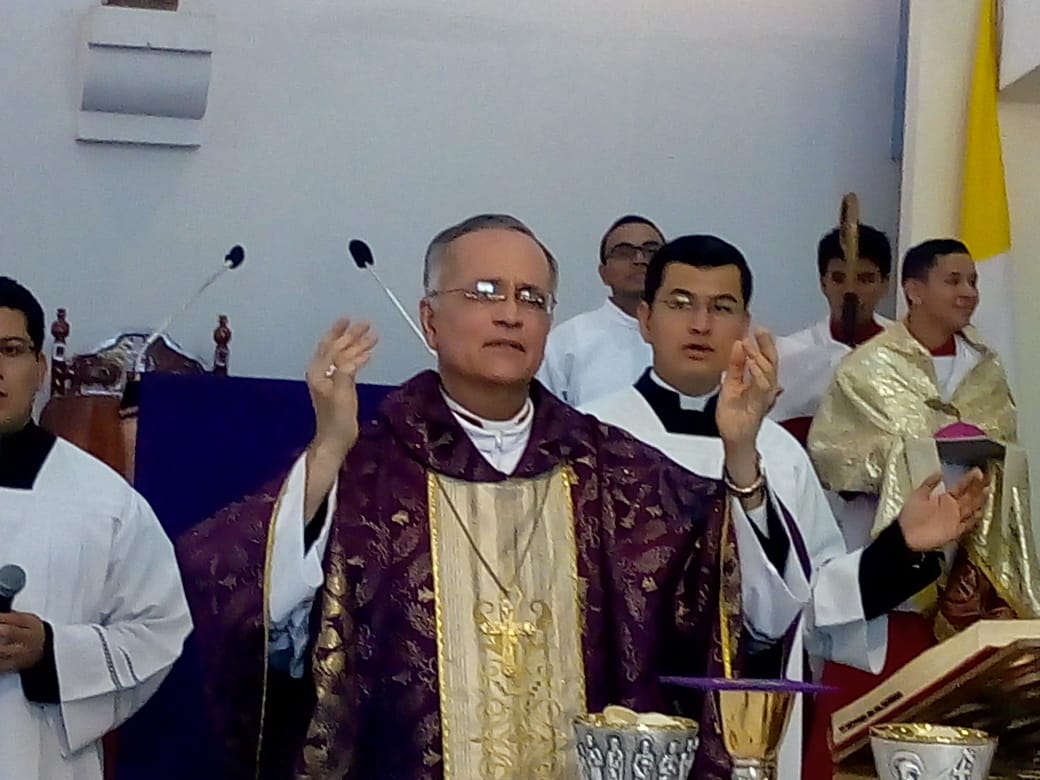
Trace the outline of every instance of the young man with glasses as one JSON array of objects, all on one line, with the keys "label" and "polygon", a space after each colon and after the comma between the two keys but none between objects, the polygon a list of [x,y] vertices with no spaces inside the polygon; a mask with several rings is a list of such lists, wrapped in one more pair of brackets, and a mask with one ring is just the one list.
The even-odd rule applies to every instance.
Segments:
[{"label": "young man with glasses", "polygon": [[651,358],[649,348],[640,335],[636,314],[643,288],[647,263],[664,241],[661,231],[649,220],[641,216],[629,215],[616,220],[607,231],[600,242],[599,278],[611,289],[611,296],[600,308],[576,316],[559,325],[550,333],[538,379],[552,392],[574,407],[630,385],[636,380]]},{"label": "young man with glasses", "polygon": [[[738,537],[744,564],[768,573],[769,590],[744,589],[745,601],[780,602],[796,596],[806,602],[804,618],[785,675],[798,680],[804,675],[802,647],[813,657],[838,659],[856,667],[878,671],[886,660],[887,612],[935,578],[939,572],[919,568],[921,555],[960,537],[970,529],[984,493],[981,473],[972,473],[952,496],[940,503],[929,496],[936,482],[927,482],[909,495],[897,522],[866,549],[849,553],[805,450],[774,421],[766,419],[756,434],[762,472],[769,476],[770,494],[792,511],[794,523],[780,523],[781,514],[749,510],[754,536]],[[719,420],[725,411],[730,384],[745,382],[747,371],[755,383],[777,368],[777,354],[771,335],[762,329],[749,337],[752,274],[739,249],[712,235],[693,235],[673,240],[657,252],[650,264],[638,316],[642,332],[652,349],[652,364],[633,387],[583,407],[604,422],[621,427],[691,471],[718,480],[725,472]],[[778,777],[797,778],[801,770],[801,715],[795,711],[782,749]]]},{"label": "young man with glasses", "polygon": [[[698,779],[721,780],[731,775],[710,699],[661,689],[660,674],[719,676],[724,643],[739,671],[754,651],[783,646],[803,604],[795,597],[720,607],[720,587],[765,590],[763,567],[745,567],[736,553],[736,530],[750,528],[746,510],[764,504],[754,436],[775,394],[775,378],[768,369],[747,382],[736,377],[723,392],[718,421],[726,481],[699,478],[623,433],[567,406],[532,380],[542,358],[557,286],[557,262],[526,226],[506,215],[480,215],[436,235],[426,253],[421,323],[438,365],[406,382],[385,400],[374,423],[358,428],[356,373],[371,358],[375,340],[367,325],[340,320],[322,340],[306,374],[317,419],[314,439],[287,476],[203,524],[181,541],[182,559],[210,681],[210,707],[226,749],[224,777],[252,776],[258,759],[265,777],[379,777],[463,780],[487,776],[568,776],[577,773],[578,756],[570,736],[574,716],[614,703],[657,712],[679,698],[701,724],[702,743],[693,770]],[[748,530],[739,554],[759,542]],[[749,631],[760,641],[755,648],[743,641]],[[771,502],[763,515],[784,511]]]},{"label": "young man with glasses", "polygon": [[7,611],[0,611],[0,746],[3,777],[45,780],[99,780],[102,776],[101,738],[140,708],[155,691],[180,653],[191,623],[172,546],[145,500],[120,476],[88,454],[40,429],[31,418],[34,401],[46,378],[47,362],[41,352],[44,336],[44,311],[31,293],[12,279],[0,276],[0,567],[8,567],[0,586],[18,590]]}]

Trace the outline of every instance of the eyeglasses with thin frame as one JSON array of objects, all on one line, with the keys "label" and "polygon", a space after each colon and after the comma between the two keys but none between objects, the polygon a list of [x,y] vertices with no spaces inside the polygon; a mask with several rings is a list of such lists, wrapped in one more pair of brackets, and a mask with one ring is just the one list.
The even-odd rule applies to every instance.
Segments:
[{"label": "eyeglasses with thin frame", "polygon": [[668,309],[680,313],[689,313],[699,311],[703,308],[713,318],[725,320],[739,317],[744,314],[744,307],[729,295],[709,297],[706,301],[702,301],[695,296],[682,292],[675,291],[655,300],[664,304]]},{"label": "eyeglasses with thin frame", "polygon": [[663,245],[659,242],[648,242],[641,245],[637,245],[626,242],[622,242],[611,248],[607,253],[606,258],[609,260],[614,259],[628,262],[632,262],[641,257],[648,261]]},{"label": "eyeglasses with thin frame", "polygon": [[[460,294],[467,300],[482,304],[492,304],[505,302],[510,297],[509,286],[499,280],[477,280],[469,287],[435,290],[427,293],[428,298],[452,294]],[[532,286],[521,286],[512,289],[512,295],[518,304],[523,308],[551,315],[555,309],[556,301],[552,294]]]},{"label": "eyeglasses with thin frame", "polygon": [[36,349],[30,340],[22,338],[10,338],[0,339],[0,357],[10,360],[18,359],[30,355],[36,355]]}]

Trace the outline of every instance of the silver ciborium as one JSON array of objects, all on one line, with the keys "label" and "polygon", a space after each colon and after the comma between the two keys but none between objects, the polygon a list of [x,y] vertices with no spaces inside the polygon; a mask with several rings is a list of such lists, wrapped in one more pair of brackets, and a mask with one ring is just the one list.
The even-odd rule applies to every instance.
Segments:
[{"label": "silver ciborium", "polygon": [[918,723],[892,723],[871,727],[870,740],[876,768],[880,780],[924,780],[932,778],[955,778],[959,780],[987,780],[998,740],[984,732],[973,729]]},{"label": "silver ciborium", "polygon": [[696,755],[699,727],[693,720],[654,713],[637,713],[624,707],[610,706],[601,713],[580,716],[574,720],[575,747],[580,780],[603,780],[607,778],[625,780],[688,780]]}]

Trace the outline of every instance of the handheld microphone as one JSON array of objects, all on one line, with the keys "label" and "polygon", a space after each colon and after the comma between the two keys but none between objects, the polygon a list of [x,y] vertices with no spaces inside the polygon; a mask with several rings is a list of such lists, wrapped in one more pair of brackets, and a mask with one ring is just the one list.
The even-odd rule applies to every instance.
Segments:
[{"label": "handheld microphone", "polygon": [[348,243],[348,250],[359,269],[369,271],[405,320],[427,351],[431,354],[437,354],[429,347],[421,330],[395,295],[381,279],[375,270],[373,254],[370,247],[363,240],[353,239]]},{"label": "handheld microphone", "polygon": [[221,268],[209,277],[184,304],[181,308],[172,314],[156,329],[149,335],[138,353],[134,366],[134,373],[139,374],[143,371],[146,353],[159,337],[164,334],[174,321],[178,317],[188,310],[195,301],[214,283],[226,272],[238,268],[243,264],[245,257],[245,249],[240,245],[234,245],[225,257]]},{"label": "handheld microphone", "polygon": [[0,568],[0,613],[10,613],[13,599],[25,587],[26,577],[25,572],[19,565],[9,564]]}]

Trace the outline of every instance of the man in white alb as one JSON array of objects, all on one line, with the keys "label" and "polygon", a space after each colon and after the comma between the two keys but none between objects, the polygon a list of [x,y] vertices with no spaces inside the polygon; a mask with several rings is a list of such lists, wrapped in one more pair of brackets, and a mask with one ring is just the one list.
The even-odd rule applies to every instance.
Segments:
[{"label": "man in white alb", "polygon": [[578,406],[611,392],[628,386],[638,378],[650,359],[649,346],[642,340],[635,314],[643,287],[647,262],[664,241],[661,231],[649,220],[641,216],[629,215],[616,220],[605,233],[600,244],[600,278],[611,290],[611,295],[600,308],[578,315],[558,325],[550,332],[542,365],[537,377],[550,391],[573,406]]},{"label": "man in white alb", "polygon": [[41,352],[44,330],[44,311],[29,291],[9,278],[0,278],[0,566],[18,566],[24,573],[24,588],[14,597],[10,612],[0,614],[0,776],[20,780],[99,780],[102,776],[101,738],[139,709],[157,688],[180,653],[191,623],[173,548],[147,503],[124,479],[92,456],[42,430],[31,419],[34,400],[47,375],[46,361]]},{"label": "man in white alb", "polygon": [[[937,548],[966,532],[972,524],[950,499],[945,502],[946,514],[936,515],[937,503],[929,498],[933,482],[909,495],[897,522],[867,548],[848,553],[805,451],[774,421],[763,422],[756,441],[763,469],[779,502],[792,511],[783,524],[779,514],[750,513],[761,545],[746,545],[747,555],[763,552],[756,565],[774,574],[773,588],[805,596],[804,632],[806,650],[815,658],[837,659],[862,669],[881,670],[886,654],[887,612],[934,579],[935,573],[917,569],[921,551]],[[741,379],[738,364],[749,349],[767,364],[777,361],[771,338],[766,330],[746,339],[753,277],[740,250],[715,236],[698,235],[681,237],[666,244],[649,264],[643,302],[638,313],[643,332],[653,349],[653,364],[633,387],[583,407],[603,421],[621,427],[695,473],[714,478],[722,475],[722,450],[716,422],[721,389],[728,382]],[[802,740],[800,711],[796,710],[780,755],[779,777],[798,778]],[[792,680],[803,677],[801,642],[796,641],[786,672]],[[981,491],[981,474],[974,474],[960,492]]]}]

